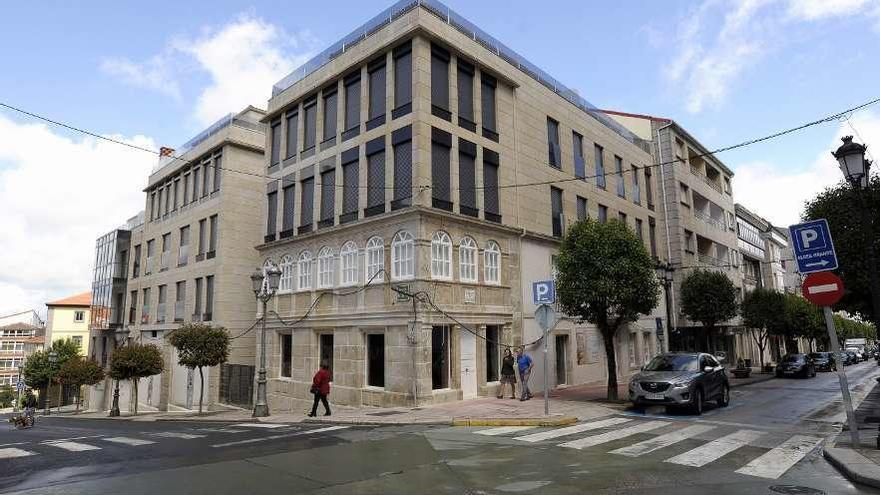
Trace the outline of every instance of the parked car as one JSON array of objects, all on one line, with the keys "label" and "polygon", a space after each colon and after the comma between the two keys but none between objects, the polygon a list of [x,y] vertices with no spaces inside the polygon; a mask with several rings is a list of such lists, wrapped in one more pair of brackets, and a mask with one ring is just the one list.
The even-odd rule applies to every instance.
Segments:
[{"label": "parked car", "polygon": [[728,378],[724,368],[713,355],[702,353],[666,353],[654,357],[647,365],[629,381],[629,399],[636,408],[652,405],[665,405],[668,411],[681,407],[685,407],[695,414],[702,414],[705,402],[714,399],[720,407],[726,407],[730,400],[730,388]]},{"label": "parked car", "polygon": [[849,357],[850,364],[856,364],[860,362],[859,356],[853,351],[844,351]]},{"label": "parked car", "polygon": [[867,359],[866,357],[860,348],[852,347],[848,348],[844,350],[849,353],[853,353],[856,358],[856,363],[861,362]]},{"label": "parked car", "polygon": [[800,376],[805,378],[816,376],[816,370],[811,359],[805,354],[788,354],[783,356],[776,368],[776,377]]},{"label": "parked car", "polygon": [[813,362],[816,371],[836,371],[837,367],[832,352],[814,352],[809,355],[809,357]]}]

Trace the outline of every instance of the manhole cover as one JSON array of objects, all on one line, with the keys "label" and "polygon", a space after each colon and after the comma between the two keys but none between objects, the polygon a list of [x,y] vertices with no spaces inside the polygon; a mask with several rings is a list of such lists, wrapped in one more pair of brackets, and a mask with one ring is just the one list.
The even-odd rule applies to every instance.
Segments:
[{"label": "manhole cover", "polygon": [[768,488],[773,492],[790,495],[825,495],[825,492],[820,490],[808,487],[792,485],[775,485]]}]

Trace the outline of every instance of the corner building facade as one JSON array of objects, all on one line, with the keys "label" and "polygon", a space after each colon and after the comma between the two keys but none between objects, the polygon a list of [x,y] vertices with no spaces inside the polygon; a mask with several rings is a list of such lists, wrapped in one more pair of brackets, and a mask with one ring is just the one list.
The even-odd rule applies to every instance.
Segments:
[{"label": "corner building facade", "polygon": [[[540,358],[539,336],[531,302],[531,281],[551,279],[553,258],[566,227],[579,218],[620,219],[638,232],[650,253],[662,242],[654,211],[654,186],[644,166],[652,161],[643,141],[592,108],[554,80],[438,2],[399,2],[275,86],[267,110],[265,237],[258,249],[263,261],[282,268],[281,286],[268,307],[269,399],[273,409],[290,410],[309,398],[310,379],[322,360],[330,361],[333,377],[332,401],[343,404],[387,406],[434,403],[496,394],[504,346],[527,344],[527,353]],[[597,330],[564,318],[551,334],[549,386],[604,380],[606,369]],[[626,376],[657,351],[653,319],[664,314],[662,306],[619,336],[619,375]],[[541,390],[542,375],[531,379],[532,390]]]}]

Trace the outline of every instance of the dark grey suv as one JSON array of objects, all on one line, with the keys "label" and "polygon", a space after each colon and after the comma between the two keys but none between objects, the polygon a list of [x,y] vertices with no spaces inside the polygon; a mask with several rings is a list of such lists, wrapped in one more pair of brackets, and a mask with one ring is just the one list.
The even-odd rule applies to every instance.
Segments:
[{"label": "dark grey suv", "polygon": [[711,355],[703,353],[666,353],[654,357],[639,373],[632,377],[629,384],[629,400],[637,407],[644,407],[650,405],[664,405],[669,409],[680,407],[686,407],[695,414],[702,414],[704,403],[708,400],[715,400],[720,407],[727,407],[730,399],[728,378],[722,365]]}]

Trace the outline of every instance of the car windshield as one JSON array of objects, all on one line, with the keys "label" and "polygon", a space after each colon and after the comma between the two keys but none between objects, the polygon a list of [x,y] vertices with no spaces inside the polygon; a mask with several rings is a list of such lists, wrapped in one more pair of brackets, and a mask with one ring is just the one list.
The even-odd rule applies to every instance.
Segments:
[{"label": "car windshield", "polygon": [[803,359],[803,355],[788,355],[783,357],[783,362],[788,363],[801,362]]},{"label": "car windshield", "polygon": [[689,355],[662,355],[654,357],[645,368],[646,371],[698,371],[699,367],[699,362],[697,356]]}]

